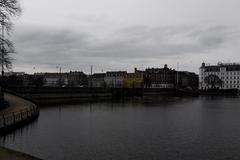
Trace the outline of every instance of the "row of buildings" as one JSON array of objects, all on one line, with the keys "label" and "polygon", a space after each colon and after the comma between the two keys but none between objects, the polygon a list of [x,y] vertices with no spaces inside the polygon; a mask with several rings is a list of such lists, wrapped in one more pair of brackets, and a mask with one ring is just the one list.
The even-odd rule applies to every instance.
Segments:
[{"label": "row of buildings", "polygon": [[11,77],[7,82],[13,81],[15,85],[21,84],[25,86],[50,86],[54,87],[59,86],[66,87],[64,86],[75,87],[112,88],[144,88],[142,87],[149,88],[175,88],[180,87],[178,88],[198,89],[198,77],[195,73],[183,71],[177,71],[168,67],[166,64],[163,68],[148,68],[144,70],[138,70],[136,67],[133,73],[129,73],[126,71],[112,71],[104,73],[95,73],[91,75],[88,75],[82,72],[76,72],[78,71],[73,72],[63,73],[36,73],[32,75],[21,73],[22,72],[16,73],[10,73],[6,74],[6,77]]},{"label": "row of buildings", "polygon": [[139,70],[135,68],[133,73],[129,73],[126,71],[114,71],[103,73],[95,73],[91,75],[87,75],[82,72],[72,72],[68,73],[56,74],[47,73],[43,74],[45,82],[44,85],[49,86],[59,85],[60,80],[62,86],[77,86],[81,87],[104,88],[143,88],[141,87],[150,88],[175,88],[177,87],[193,89],[197,89],[198,85],[198,76],[194,73],[181,71],[181,72],[169,68],[166,64],[163,68],[148,68],[144,71]]},{"label": "row of buildings", "polygon": [[16,85],[31,86],[48,86],[55,87],[59,86],[64,87],[81,87],[104,88],[179,88],[192,90],[199,89],[208,89],[212,88],[229,89],[237,88],[240,89],[240,64],[233,63],[229,64],[223,63],[219,63],[216,65],[211,65],[203,63],[199,69],[199,75],[192,72],[182,71],[177,71],[168,67],[169,66],[165,65],[161,68],[148,68],[144,70],[138,70],[136,67],[133,73],[129,73],[126,71],[114,71],[103,73],[95,73],[91,75],[88,75],[82,72],[77,71],[64,73],[36,73],[32,75],[27,74],[20,72],[16,73],[8,73],[5,78],[8,84]]}]

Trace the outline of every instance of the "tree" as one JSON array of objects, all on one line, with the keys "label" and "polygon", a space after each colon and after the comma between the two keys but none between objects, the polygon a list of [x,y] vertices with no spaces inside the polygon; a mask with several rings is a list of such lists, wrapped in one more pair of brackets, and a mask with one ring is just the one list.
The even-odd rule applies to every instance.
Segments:
[{"label": "tree", "polygon": [[205,78],[204,80],[205,84],[209,87],[207,88],[215,89],[213,88],[218,88],[222,86],[224,82],[216,75],[210,75],[206,77]]},{"label": "tree", "polygon": [[[19,5],[17,0],[0,0],[0,15],[1,31],[1,35],[0,39],[1,43],[1,51],[0,62],[2,69],[2,75],[4,75],[4,67],[7,67],[5,68],[10,69],[12,64],[12,59],[9,55],[10,53],[14,53],[14,47],[12,42],[6,38],[6,35],[9,35],[12,26],[11,17],[19,15],[21,13],[21,9]],[[7,33],[5,36],[5,32]]]}]

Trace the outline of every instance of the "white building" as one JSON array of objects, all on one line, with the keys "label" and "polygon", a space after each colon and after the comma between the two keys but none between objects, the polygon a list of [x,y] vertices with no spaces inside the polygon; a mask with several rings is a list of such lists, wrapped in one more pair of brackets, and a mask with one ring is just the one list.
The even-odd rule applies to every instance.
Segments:
[{"label": "white building", "polygon": [[215,75],[220,79],[223,81],[222,85],[217,88],[224,89],[240,89],[240,64],[232,63],[219,63],[216,65],[207,65],[204,63],[202,63],[202,65],[199,70],[199,89],[207,89],[210,87],[205,83],[204,79],[210,75]]}]

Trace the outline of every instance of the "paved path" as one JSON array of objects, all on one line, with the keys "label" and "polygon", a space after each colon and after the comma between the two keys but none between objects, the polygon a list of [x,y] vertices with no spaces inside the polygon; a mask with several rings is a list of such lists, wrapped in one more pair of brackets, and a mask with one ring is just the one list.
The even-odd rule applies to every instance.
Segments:
[{"label": "paved path", "polygon": [[[8,103],[8,107],[0,111],[0,115],[2,114],[6,114],[14,112],[16,112],[27,109],[30,106],[34,105],[34,104],[28,101],[13,95],[5,93],[4,98],[5,96],[5,99]],[[36,158],[28,155],[26,154],[11,150],[6,148],[0,147],[0,160],[40,160]]]},{"label": "paved path", "polygon": [[12,112],[16,112],[18,111],[27,109],[28,107],[33,105],[34,104],[28,101],[13,95],[5,93],[4,96],[5,100],[8,102],[9,106],[4,109],[0,111],[0,115],[3,114],[11,113]]},{"label": "paved path", "polygon": [[0,148],[0,160],[41,160],[37,158],[36,158],[26,154],[19,152],[8,149],[1,147]]}]

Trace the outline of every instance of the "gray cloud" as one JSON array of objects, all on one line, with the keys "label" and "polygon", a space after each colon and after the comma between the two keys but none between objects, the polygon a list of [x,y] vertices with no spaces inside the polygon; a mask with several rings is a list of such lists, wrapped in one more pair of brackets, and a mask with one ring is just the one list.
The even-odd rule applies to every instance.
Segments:
[{"label": "gray cloud", "polygon": [[137,65],[149,59],[165,59],[176,56],[184,56],[190,54],[198,54],[205,53],[212,50],[223,47],[227,44],[237,39],[231,36],[232,31],[228,28],[224,26],[213,26],[209,27],[199,26],[165,26],[152,28],[145,26],[134,26],[120,29],[115,31],[104,37],[98,36],[88,32],[83,32],[71,30],[51,28],[29,27],[20,27],[18,32],[14,35],[17,52],[15,65],[27,64],[30,66],[38,65],[48,67],[54,67],[57,65],[67,65],[73,68],[78,65],[83,65],[96,64],[110,66],[113,64],[126,63],[123,65],[134,62]]}]

